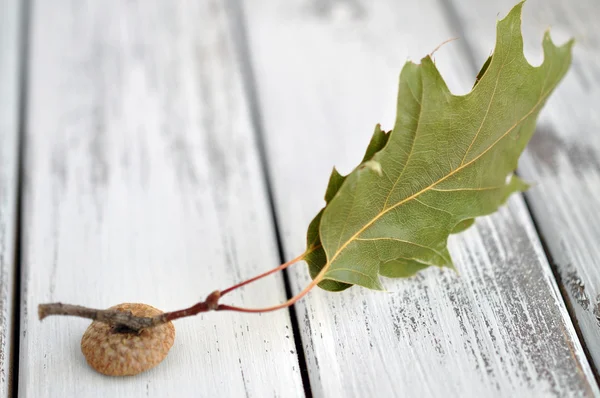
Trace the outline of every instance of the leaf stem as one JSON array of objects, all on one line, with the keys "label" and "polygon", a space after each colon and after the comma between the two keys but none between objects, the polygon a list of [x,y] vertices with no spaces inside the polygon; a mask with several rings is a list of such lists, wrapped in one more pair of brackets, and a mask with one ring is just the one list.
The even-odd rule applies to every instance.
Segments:
[{"label": "leaf stem", "polygon": [[252,309],[220,304],[219,301],[222,296],[241,287],[284,269],[304,259],[306,255],[319,247],[313,247],[301,255],[273,269],[230,287],[222,291],[217,290],[208,295],[205,300],[185,309],[165,313],[152,317],[138,317],[129,312],[108,309],[104,310],[89,308],[81,306],[59,303],[42,304],[38,306],[38,314],[40,320],[52,315],[60,315],[82,317],[113,325],[113,330],[123,332],[136,333],[143,329],[153,327],[178,319],[195,315],[213,310],[218,311],[231,311],[251,313],[269,312],[291,306],[303,297],[322,280],[328,268],[327,263],[316,277],[298,294],[281,304],[269,307]]},{"label": "leaf stem", "polygon": [[221,297],[241,287],[263,278],[277,272],[281,271],[294,264],[304,259],[304,258],[308,252],[306,252],[295,258],[277,267],[259,275],[230,287],[221,291]]},{"label": "leaf stem", "polygon": [[302,298],[315,286],[322,280],[328,268],[327,264],[312,281],[302,291],[285,302],[274,306],[269,307],[257,308],[246,308],[219,304],[216,310],[219,311],[232,311],[250,313],[258,313],[269,312],[281,309],[288,307],[292,305]]}]

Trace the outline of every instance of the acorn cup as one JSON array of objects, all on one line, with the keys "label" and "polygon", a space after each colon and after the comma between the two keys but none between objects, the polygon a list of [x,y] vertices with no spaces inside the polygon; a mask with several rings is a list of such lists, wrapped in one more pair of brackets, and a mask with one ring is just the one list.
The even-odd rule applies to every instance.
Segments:
[{"label": "acorn cup", "polygon": [[[116,327],[109,324],[97,321],[93,321],[84,334],[81,341],[81,349],[89,365],[98,372],[110,376],[129,376],[136,375],[152,368],[159,364],[167,355],[174,342],[175,334],[175,328],[171,321],[158,326],[137,331]],[[128,311],[135,316],[152,317],[163,313],[159,310],[147,304],[131,303],[123,303],[110,308],[111,310]]]}]

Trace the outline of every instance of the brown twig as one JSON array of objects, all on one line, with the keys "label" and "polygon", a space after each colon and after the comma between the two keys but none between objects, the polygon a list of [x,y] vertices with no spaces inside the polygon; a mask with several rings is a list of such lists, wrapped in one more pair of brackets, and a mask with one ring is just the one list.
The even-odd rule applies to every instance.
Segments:
[{"label": "brown twig", "polygon": [[52,315],[60,315],[82,317],[110,324],[119,327],[124,327],[133,331],[138,331],[142,329],[158,325],[167,322],[163,320],[163,314],[153,317],[137,317],[128,312],[113,310],[106,310],[94,309],[81,306],[59,303],[49,303],[38,305],[38,313],[40,320]]},{"label": "brown twig", "polygon": [[298,257],[271,270],[221,291],[214,291],[203,301],[185,309],[165,313],[152,317],[142,317],[134,316],[131,312],[94,309],[76,305],[57,303],[41,304],[38,308],[38,313],[40,320],[52,315],[60,315],[82,317],[109,324],[113,326],[113,330],[134,333],[144,329],[154,327],[177,319],[191,316],[210,311],[231,311],[255,313],[272,311],[291,306],[306,294],[322,279],[325,269],[301,292],[284,303],[271,307],[252,309],[219,304],[220,298],[227,293],[272,274],[302,260],[315,248],[311,249]]},{"label": "brown twig", "polygon": [[38,313],[40,320],[52,315],[76,316],[110,324],[114,326],[115,330],[138,332],[143,329],[157,326],[179,318],[195,315],[204,312],[217,309],[220,296],[220,291],[215,291],[209,295],[205,301],[200,302],[189,308],[177,311],[164,313],[153,317],[141,317],[135,316],[129,311],[106,310],[94,309],[76,305],[57,303],[42,304],[38,306]]}]

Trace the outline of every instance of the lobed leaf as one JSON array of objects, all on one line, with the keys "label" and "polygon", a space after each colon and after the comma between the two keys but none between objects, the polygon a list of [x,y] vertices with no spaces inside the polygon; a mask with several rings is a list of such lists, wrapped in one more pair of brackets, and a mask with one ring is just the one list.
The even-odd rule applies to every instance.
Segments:
[{"label": "lobed leaf", "polygon": [[497,38],[494,52],[481,69],[471,93],[461,96],[452,95],[430,57],[424,57],[419,65],[408,61],[400,73],[396,122],[390,134],[383,133],[378,125],[362,163],[347,176],[342,176],[334,169],[327,190],[326,205],[309,226],[307,260],[312,278],[320,277],[322,289],[338,291],[355,284],[374,289],[383,289],[378,275],[390,277],[408,277],[428,266],[451,267],[452,262],[447,246],[448,235],[464,230],[473,224],[475,218],[495,212],[513,192],[525,190],[528,185],[513,175],[520,155],[533,134],[537,117],[545,101],[568,70],[571,60],[572,40],[561,47],[554,46],[547,31],[543,39],[544,61],[539,67],[532,67],[524,57],[521,30],[522,2],[497,24]]}]

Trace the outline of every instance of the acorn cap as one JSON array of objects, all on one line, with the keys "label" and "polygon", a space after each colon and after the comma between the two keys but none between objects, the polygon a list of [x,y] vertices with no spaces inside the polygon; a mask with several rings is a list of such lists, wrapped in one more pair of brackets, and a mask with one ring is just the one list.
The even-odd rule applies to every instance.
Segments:
[{"label": "acorn cap", "polygon": [[[138,333],[127,333],[115,331],[112,325],[101,322],[93,321],[84,334],[81,341],[81,349],[89,365],[100,373],[111,376],[124,376],[135,375],[152,368],[160,363],[167,355],[174,342],[175,330],[172,321],[155,327],[142,330]],[[110,309],[122,311],[130,311],[134,316],[149,317],[158,315],[163,312],[147,304],[129,303],[124,303],[111,307]]]}]

